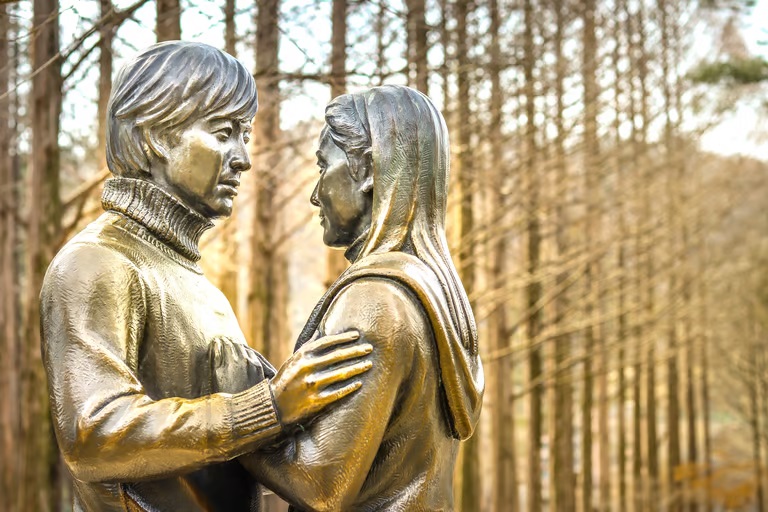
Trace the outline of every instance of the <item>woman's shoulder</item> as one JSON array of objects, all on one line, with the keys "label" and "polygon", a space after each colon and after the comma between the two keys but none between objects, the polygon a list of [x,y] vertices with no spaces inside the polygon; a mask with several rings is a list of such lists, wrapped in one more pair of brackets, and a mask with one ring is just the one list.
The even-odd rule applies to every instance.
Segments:
[{"label": "woman's shoulder", "polygon": [[415,294],[397,281],[384,277],[364,277],[350,282],[339,291],[330,306],[323,320],[323,332],[330,332],[356,329],[365,337],[382,343],[395,342],[402,338],[414,339],[429,335],[428,321],[425,311]]}]

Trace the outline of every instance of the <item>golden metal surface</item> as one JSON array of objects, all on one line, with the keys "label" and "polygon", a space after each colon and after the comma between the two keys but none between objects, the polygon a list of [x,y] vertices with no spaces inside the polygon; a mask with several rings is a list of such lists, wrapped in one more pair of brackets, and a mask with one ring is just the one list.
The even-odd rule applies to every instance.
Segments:
[{"label": "golden metal surface", "polygon": [[386,86],[336,98],[326,109],[327,126],[321,136],[318,158],[321,174],[311,202],[321,208],[326,244],[345,247],[352,266],[338,278],[315,308],[296,346],[300,351],[312,337],[354,329],[372,346],[372,369],[361,377],[362,389],[327,410],[287,440],[275,452],[261,451],[239,459],[250,473],[300,510],[349,511],[361,510],[428,511],[453,510],[453,473],[459,441],[470,436],[478,422],[484,385],[473,312],[450,257],[444,231],[449,162],[448,134],[442,117],[427,96],[406,87]]},{"label": "golden metal surface", "polygon": [[[198,239],[216,217],[230,215],[242,174],[251,167],[245,144],[256,107],[256,90],[252,77],[238,61],[209,45],[171,42],[149,47],[123,68],[115,81],[109,106],[108,163],[116,177],[106,182],[102,202],[106,212],[66,244],[50,265],[41,292],[42,348],[55,431],[61,452],[74,480],[74,510],[82,511],[142,510],[149,511],[258,510],[261,491],[251,476],[233,459],[276,441],[279,434],[296,422],[305,422],[323,408],[357,389],[361,383],[349,380],[370,368],[370,362],[359,360],[373,349],[368,343],[356,342],[357,333],[316,339],[291,357],[277,372],[268,362],[248,349],[231,307],[221,292],[206,279],[199,267]],[[221,381],[243,388],[237,393],[214,393],[210,384]]]}]

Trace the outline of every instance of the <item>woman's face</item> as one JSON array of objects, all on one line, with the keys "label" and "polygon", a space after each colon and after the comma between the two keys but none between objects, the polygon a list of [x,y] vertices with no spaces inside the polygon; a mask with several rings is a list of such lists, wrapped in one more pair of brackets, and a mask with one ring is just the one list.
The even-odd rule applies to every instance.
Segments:
[{"label": "woman's face", "polygon": [[348,247],[367,230],[371,222],[372,200],[372,191],[365,176],[352,177],[346,154],[335,144],[327,128],[322,131],[317,156],[320,176],[311,196],[311,203],[320,208],[320,221],[324,231],[323,241],[328,247]]}]

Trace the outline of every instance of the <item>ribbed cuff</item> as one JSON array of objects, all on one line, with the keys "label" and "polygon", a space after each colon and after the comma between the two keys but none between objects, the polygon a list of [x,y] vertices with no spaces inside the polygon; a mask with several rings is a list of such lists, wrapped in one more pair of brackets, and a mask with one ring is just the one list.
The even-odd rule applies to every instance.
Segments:
[{"label": "ribbed cuff", "polygon": [[249,440],[250,437],[254,440],[276,434],[280,431],[281,427],[273,401],[269,385],[269,381],[265,379],[247,390],[233,395],[230,404],[230,412],[232,423],[232,430],[235,441]]}]

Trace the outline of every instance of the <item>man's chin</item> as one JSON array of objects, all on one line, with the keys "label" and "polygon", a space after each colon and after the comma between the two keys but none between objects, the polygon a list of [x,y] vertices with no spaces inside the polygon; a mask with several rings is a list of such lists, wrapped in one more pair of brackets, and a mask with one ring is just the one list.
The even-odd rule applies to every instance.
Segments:
[{"label": "man's chin", "polygon": [[207,208],[207,214],[206,216],[212,219],[225,219],[231,216],[234,210],[233,199],[225,199],[219,200],[212,204],[209,204]]}]

